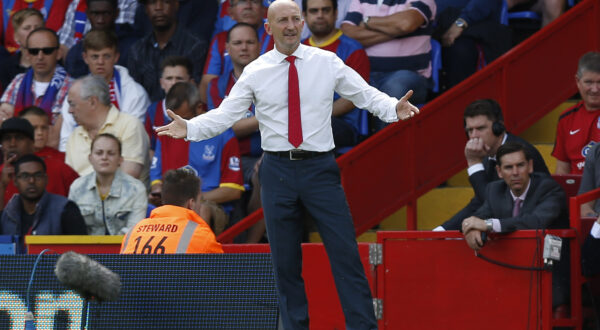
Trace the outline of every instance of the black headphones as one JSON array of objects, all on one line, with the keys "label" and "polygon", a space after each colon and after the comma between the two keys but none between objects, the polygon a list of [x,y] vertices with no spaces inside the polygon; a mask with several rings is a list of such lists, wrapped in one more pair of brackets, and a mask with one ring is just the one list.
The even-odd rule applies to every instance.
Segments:
[{"label": "black headphones", "polygon": [[[482,99],[478,102],[484,102],[488,104],[494,118],[492,125],[492,131],[495,136],[499,136],[504,133],[506,129],[505,129],[503,117],[502,110],[499,105],[495,100],[491,99]],[[466,120],[464,120],[464,126],[466,135],[469,140],[469,135],[466,129]]]},{"label": "black headphones", "polygon": [[495,136],[499,136],[503,133],[504,133],[506,129],[505,129],[503,117],[502,110],[497,102],[491,99],[486,99],[486,100],[490,105],[493,113],[495,117],[495,120],[492,125],[492,131]]}]

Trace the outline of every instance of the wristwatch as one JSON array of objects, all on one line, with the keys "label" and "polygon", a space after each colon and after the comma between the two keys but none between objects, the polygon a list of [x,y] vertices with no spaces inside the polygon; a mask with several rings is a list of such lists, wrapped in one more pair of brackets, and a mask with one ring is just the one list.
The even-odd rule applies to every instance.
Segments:
[{"label": "wristwatch", "polygon": [[456,26],[462,29],[466,29],[468,25],[466,21],[464,19],[460,18],[458,18],[454,23]]},{"label": "wristwatch", "polygon": [[485,219],[486,228],[487,226],[486,231],[489,232],[493,232],[493,221],[491,219],[487,219],[486,221]]},{"label": "wristwatch", "polygon": [[363,23],[366,24],[364,25],[368,27],[368,23],[370,19],[370,16],[363,16]]}]

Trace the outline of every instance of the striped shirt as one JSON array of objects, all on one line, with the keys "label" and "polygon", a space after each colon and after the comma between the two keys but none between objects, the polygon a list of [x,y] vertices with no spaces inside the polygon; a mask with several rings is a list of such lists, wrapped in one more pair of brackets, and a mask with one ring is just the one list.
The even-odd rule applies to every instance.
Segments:
[{"label": "striped shirt", "polygon": [[431,46],[430,42],[433,29],[432,22],[435,16],[436,5],[434,0],[352,0],[344,22],[355,25],[359,25],[365,16],[379,17],[392,15],[407,10],[416,10],[425,18],[425,23],[412,33],[394,39],[389,41],[373,45],[365,49],[369,58],[372,72],[383,72],[403,70],[413,70],[427,78],[431,77],[431,63],[430,58]]}]

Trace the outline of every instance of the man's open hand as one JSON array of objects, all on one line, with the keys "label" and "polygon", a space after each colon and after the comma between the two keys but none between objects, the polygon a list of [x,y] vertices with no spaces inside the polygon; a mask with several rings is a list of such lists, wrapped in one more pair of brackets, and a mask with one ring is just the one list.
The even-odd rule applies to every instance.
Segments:
[{"label": "man's open hand", "polygon": [[157,135],[162,136],[167,136],[179,139],[187,137],[187,125],[186,121],[176,114],[171,110],[167,110],[167,114],[172,120],[172,122],[164,126],[159,127],[155,129]]},{"label": "man's open hand", "polygon": [[409,90],[399,101],[396,106],[397,117],[401,120],[407,120],[413,117],[419,113],[419,109],[408,101],[413,94],[413,90]]}]

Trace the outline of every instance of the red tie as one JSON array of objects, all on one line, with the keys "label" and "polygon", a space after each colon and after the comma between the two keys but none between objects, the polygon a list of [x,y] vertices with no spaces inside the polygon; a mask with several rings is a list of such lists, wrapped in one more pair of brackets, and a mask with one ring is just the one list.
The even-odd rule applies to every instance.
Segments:
[{"label": "red tie", "polygon": [[288,140],[296,148],[303,142],[300,108],[299,86],[297,70],[294,63],[296,56],[289,56],[285,59],[290,63],[288,74]]}]

